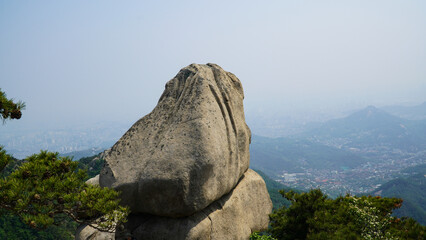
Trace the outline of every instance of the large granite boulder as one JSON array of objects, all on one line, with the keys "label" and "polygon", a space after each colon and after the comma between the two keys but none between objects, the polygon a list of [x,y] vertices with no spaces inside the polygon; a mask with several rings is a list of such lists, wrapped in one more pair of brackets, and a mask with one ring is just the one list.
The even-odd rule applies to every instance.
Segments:
[{"label": "large granite boulder", "polygon": [[102,233],[88,226],[83,226],[79,228],[76,235],[76,239],[86,240],[93,239],[119,239],[156,240],[211,239],[248,239],[251,232],[268,229],[269,215],[272,209],[272,204],[263,179],[255,172],[249,169],[243,176],[237,185],[232,191],[210,205],[206,208],[190,216],[181,218],[175,218],[155,216],[147,214],[131,215],[130,216],[124,230],[115,234],[115,236],[106,233]]},{"label": "large granite boulder", "polygon": [[132,213],[147,213],[160,216],[177,217],[189,216],[203,209],[232,190],[249,166],[249,146],[251,135],[244,118],[243,101],[244,96],[241,83],[233,74],[225,71],[216,64],[201,65],[193,64],[182,69],[173,79],[168,82],[158,104],[151,113],[136,122],[121,138],[105,156],[105,163],[99,178],[100,186],[113,188],[121,192],[122,204],[130,206]]}]

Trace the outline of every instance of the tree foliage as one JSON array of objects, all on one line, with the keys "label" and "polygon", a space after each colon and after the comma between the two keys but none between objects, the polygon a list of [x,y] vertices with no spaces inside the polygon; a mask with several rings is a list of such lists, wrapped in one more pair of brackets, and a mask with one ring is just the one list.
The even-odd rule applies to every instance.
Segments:
[{"label": "tree foliage", "polygon": [[365,196],[359,197],[348,195],[339,197],[335,199],[330,199],[317,188],[306,193],[296,193],[292,191],[287,192],[281,191],[281,194],[292,203],[290,207],[283,207],[273,212],[270,216],[271,222],[269,231],[274,238],[279,239],[391,239],[424,239],[426,231],[426,227],[422,226],[412,219],[404,218],[399,218],[391,216],[393,210],[399,208],[402,203],[402,199]]},{"label": "tree foliage", "polygon": [[[25,159],[25,162],[16,170],[6,177],[0,180],[0,207],[9,211],[15,214],[21,218],[23,222],[35,228],[44,228],[53,224],[59,224],[68,217],[79,223],[87,223],[102,230],[109,231],[114,230],[116,223],[125,221],[127,214],[127,209],[123,207],[119,206],[118,192],[108,188],[102,188],[98,186],[89,185],[84,182],[87,176],[85,171],[77,170],[78,162],[73,162],[70,158],[64,157],[58,157],[58,153],[54,153],[43,151],[39,154],[35,154]],[[3,162],[7,162],[9,157],[3,149],[0,153],[0,158]]]},{"label": "tree foliage", "polygon": [[265,233],[260,233],[260,234],[257,232],[255,232],[251,234],[249,240],[276,240],[276,239],[269,235]]},{"label": "tree foliage", "polygon": [[15,240],[33,240],[37,239],[48,240],[72,240],[75,238],[74,235],[78,224],[75,222],[70,220],[65,222],[59,226],[52,225],[43,230],[31,228],[31,227],[21,221],[19,217],[8,212],[2,212],[0,218],[0,239]]},{"label": "tree foliage", "polygon": [[8,119],[20,119],[22,115],[21,110],[25,109],[25,105],[23,102],[19,101],[15,103],[12,99],[8,99],[5,93],[0,89],[0,118],[4,121]]}]

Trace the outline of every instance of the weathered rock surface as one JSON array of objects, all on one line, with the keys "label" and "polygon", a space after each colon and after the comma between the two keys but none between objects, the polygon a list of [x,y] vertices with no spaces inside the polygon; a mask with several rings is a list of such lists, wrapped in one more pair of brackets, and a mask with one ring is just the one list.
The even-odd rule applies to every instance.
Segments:
[{"label": "weathered rock surface", "polygon": [[87,180],[86,183],[91,185],[98,186],[99,184],[99,174],[94,177]]},{"label": "weathered rock surface", "polygon": [[115,233],[103,232],[100,231],[87,225],[80,225],[77,229],[75,237],[75,240],[115,240]]},{"label": "weathered rock surface", "polygon": [[[180,239],[248,239],[251,232],[267,229],[269,220],[269,215],[272,209],[272,204],[263,179],[256,173],[249,169],[243,176],[235,188],[230,192],[201,211],[187,217],[179,218],[173,218],[147,215],[131,215],[127,224],[125,232],[116,233],[115,239],[126,239],[129,235],[138,240],[161,239],[167,240]],[[97,239],[104,239],[96,236],[97,232],[89,227],[82,227],[77,234],[80,240]],[[83,233],[86,236],[95,236],[94,238],[84,238]]]},{"label": "weathered rock surface", "polygon": [[213,64],[201,65],[193,64],[179,71],[176,77],[169,81],[156,107],[152,112],[135,123],[112,148],[105,157],[106,163],[100,174],[99,182],[101,187],[111,187],[122,192],[122,204],[130,206],[132,213],[147,213],[160,216],[177,217],[189,216],[203,209],[232,190],[249,166],[249,145],[251,134],[245,122],[243,106],[243,90],[240,81],[232,74]]},{"label": "weathered rock surface", "polygon": [[115,233],[104,233],[86,225],[79,226],[75,238],[81,240],[122,239],[248,239],[251,232],[267,229],[272,205],[264,180],[255,172],[249,169],[249,146],[251,134],[244,120],[242,85],[234,75],[213,64],[201,65],[193,64],[181,70],[168,84],[155,109],[149,114],[134,124],[112,148],[104,153],[105,164],[100,174],[86,182],[103,187],[111,187],[121,191],[122,204],[130,206],[132,212],[125,226]]}]

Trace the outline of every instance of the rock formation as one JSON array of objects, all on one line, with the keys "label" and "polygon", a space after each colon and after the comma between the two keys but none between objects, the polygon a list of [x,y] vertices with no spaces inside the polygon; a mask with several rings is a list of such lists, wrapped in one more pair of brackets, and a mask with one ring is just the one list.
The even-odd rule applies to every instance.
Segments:
[{"label": "rock formation", "polygon": [[[225,71],[216,64],[201,65],[193,64],[181,70],[168,84],[157,105],[152,112],[135,123],[112,148],[105,156],[105,164],[98,179],[91,179],[91,183],[121,191],[121,203],[130,207],[132,214],[123,233],[116,233],[114,237],[123,239],[127,233],[138,239],[247,239],[251,232],[267,228],[268,222],[268,215],[271,211],[272,205],[263,179],[254,172],[248,169],[249,163],[249,146],[251,134],[244,117],[243,102],[244,95],[241,83],[233,74]],[[76,238],[83,239],[100,239],[98,232],[90,227],[80,227]]]}]

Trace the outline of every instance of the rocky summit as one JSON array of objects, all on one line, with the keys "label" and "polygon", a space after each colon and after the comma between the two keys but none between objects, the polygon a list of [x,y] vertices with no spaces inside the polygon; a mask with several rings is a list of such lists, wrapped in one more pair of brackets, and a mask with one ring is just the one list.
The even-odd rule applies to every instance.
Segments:
[{"label": "rocky summit", "polygon": [[156,107],[152,112],[135,123],[113,147],[105,159],[106,163],[100,175],[100,187],[111,187],[122,192],[122,204],[130,206],[133,213],[149,213],[162,216],[179,217],[188,216],[204,208],[230,191],[249,167],[249,144],[251,135],[244,118],[243,101],[244,96],[241,83],[234,75],[224,71],[218,66],[213,64],[203,65],[192,64],[179,72],[176,77],[169,81]]},{"label": "rocky summit", "polygon": [[[105,164],[98,178],[92,179],[90,184],[98,184],[103,187],[113,188],[121,192],[121,203],[130,207],[132,213],[123,232],[110,234],[111,239],[131,236],[137,239],[247,239],[252,231],[266,229],[268,224],[268,215],[271,211],[272,205],[263,179],[254,172],[248,169],[250,157],[249,148],[251,133],[245,121],[243,103],[244,95],[242,85],[237,77],[214,64],[192,64],[182,69],[167,85],[157,105],[151,113],[137,121],[105,155]],[[100,239],[102,234],[89,227],[81,226],[76,235],[76,239]]]}]

